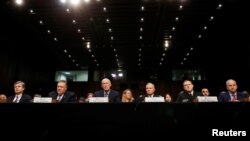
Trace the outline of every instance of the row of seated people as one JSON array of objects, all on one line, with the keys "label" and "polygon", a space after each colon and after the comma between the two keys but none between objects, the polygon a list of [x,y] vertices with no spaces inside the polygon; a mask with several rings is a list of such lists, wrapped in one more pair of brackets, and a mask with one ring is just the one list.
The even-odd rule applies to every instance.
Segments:
[{"label": "row of seated people", "polygon": [[[124,90],[122,94],[122,98],[120,100],[120,94],[116,91],[111,89],[112,85],[110,79],[104,78],[101,83],[102,90],[97,91],[94,93],[89,93],[87,98],[85,99],[81,97],[77,99],[76,93],[67,90],[68,86],[67,81],[63,80],[58,81],[57,86],[57,91],[52,91],[47,96],[52,98],[52,103],[84,103],[89,102],[90,97],[107,97],[108,102],[112,103],[125,102],[145,102],[146,97],[162,97],[161,95],[155,94],[155,87],[153,83],[147,83],[145,88],[146,88],[146,95],[141,95],[136,99],[134,98],[131,90],[129,89]],[[218,102],[244,102],[249,101],[249,94],[246,92],[237,92],[238,87],[236,81],[232,79],[226,80],[226,85],[227,91],[220,93],[218,97]],[[194,86],[191,80],[184,80],[183,83],[183,90],[178,94],[176,102],[198,102],[196,97],[205,96],[209,96],[209,91],[207,88],[203,88],[200,92],[193,90]],[[24,93],[25,87],[25,83],[21,81],[14,82],[14,88],[15,94],[7,98],[4,94],[0,95],[0,103],[6,103],[4,102],[13,103],[28,103],[32,102],[31,96]],[[165,102],[173,102],[172,98],[171,98],[170,94],[166,94],[164,98]]]}]

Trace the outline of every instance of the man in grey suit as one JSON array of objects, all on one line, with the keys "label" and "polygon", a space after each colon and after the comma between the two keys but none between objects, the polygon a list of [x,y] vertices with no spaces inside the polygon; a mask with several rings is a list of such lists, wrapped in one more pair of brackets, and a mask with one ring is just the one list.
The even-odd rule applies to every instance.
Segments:
[{"label": "man in grey suit", "polygon": [[101,84],[101,86],[103,90],[96,91],[94,94],[94,97],[108,97],[110,103],[115,103],[120,102],[120,97],[118,92],[114,90],[111,89],[112,83],[111,85],[111,81],[107,78],[103,78],[105,79],[102,79]]}]

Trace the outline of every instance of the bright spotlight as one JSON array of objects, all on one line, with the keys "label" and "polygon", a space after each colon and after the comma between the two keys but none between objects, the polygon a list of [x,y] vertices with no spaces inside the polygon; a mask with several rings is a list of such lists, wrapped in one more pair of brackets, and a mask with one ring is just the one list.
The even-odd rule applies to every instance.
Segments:
[{"label": "bright spotlight", "polygon": [[70,3],[75,6],[79,5],[80,1],[81,0],[70,0]]},{"label": "bright spotlight", "polygon": [[66,2],[66,0],[60,0],[61,3],[65,4]]},{"label": "bright spotlight", "polygon": [[18,5],[22,5],[23,4],[23,0],[15,0],[15,3]]}]

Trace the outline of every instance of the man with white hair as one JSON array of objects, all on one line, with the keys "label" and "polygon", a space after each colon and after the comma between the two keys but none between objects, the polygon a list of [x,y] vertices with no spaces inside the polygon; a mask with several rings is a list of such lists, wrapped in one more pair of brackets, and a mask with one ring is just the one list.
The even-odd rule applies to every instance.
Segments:
[{"label": "man with white hair", "polygon": [[96,91],[94,94],[94,97],[108,97],[110,103],[115,103],[120,102],[120,100],[119,93],[116,91],[111,89],[112,83],[111,85],[111,81],[107,78],[103,78],[105,79],[102,79],[101,84],[101,86],[103,90]]}]

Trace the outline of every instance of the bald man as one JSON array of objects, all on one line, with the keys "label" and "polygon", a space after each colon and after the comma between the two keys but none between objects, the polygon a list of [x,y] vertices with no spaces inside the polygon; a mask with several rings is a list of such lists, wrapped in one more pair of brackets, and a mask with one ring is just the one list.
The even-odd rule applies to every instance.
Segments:
[{"label": "bald man", "polygon": [[236,81],[232,79],[228,79],[226,82],[226,87],[227,91],[226,92],[222,92],[219,94],[218,101],[221,102],[239,102],[244,98],[244,94],[240,92],[237,92],[238,87]]}]

